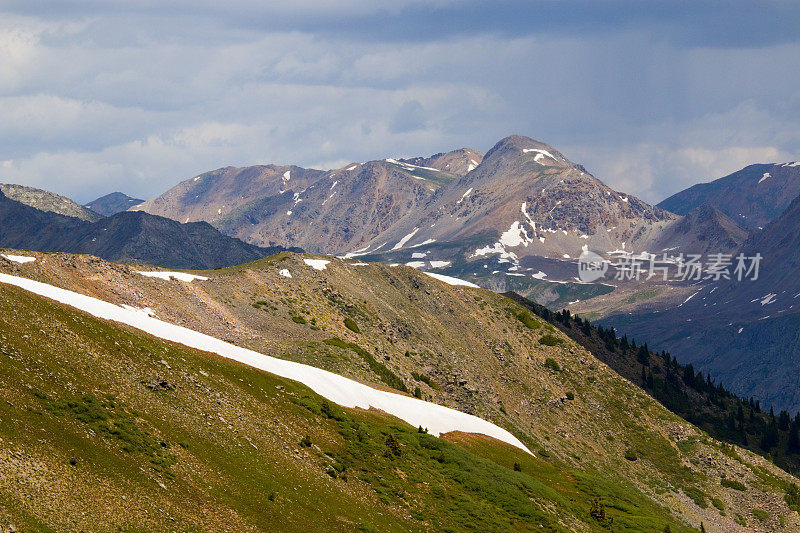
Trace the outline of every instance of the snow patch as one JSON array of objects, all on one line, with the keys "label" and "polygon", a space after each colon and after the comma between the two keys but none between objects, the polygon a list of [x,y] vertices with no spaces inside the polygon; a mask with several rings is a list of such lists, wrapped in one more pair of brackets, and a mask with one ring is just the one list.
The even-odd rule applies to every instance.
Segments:
[{"label": "snow patch", "polygon": [[414,230],[401,239],[391,250],[392,251],[397,250],[401,248],[418,232],[419,228],[414,228]]},{"label": "snow patch", "polygon": [[473,191],[473,188],[469,188],[456,203],[459,204],[461,204],[464,199]]},{"label": "snow patch", "polygon": [[458,286],[463,286],[475,288],[479,288],[479,286],[467,281],[452,277],[440,274],[428,272],[423,272],[429,276],[445,283],[449,285]]},{"label": "snow patch", "polygon": [[10,261],[18,263],[23,264],[35,261],[35,257],[9,254],[0,254],[3,257]]},{"label": "snow patch", "polygon": [[529,237],[525,228],[517,221],[515,221],[508,230],[501,235],[499,242],[501,245],[506,246],[514,247],[522,245],[526,247],[531,243],[533,239]]},{"label": "snow patch", "polygon": [[362,255],[366,255],[371,245],[368,244],[366,247],[346,253],[345,255],[340,258],[344,259],[348,259]]},{"label": "snow patch", "polygon": [[406,266],[408,266],[419,269],[420,268],[424,267],[427,263],[424,261],[411,261],[406,263],[405,262]]},{"label": "snow patch", "polygon": [[331,260],[313,259],[304,258],[304,263],[309,266],[316,270],[320,270],[321,271],[326,269],[327,264],[329,264]]},{"label": "snow patch", "polygon": [[540,270],[536,273],[531,275],[532,278],[536,279],[543,280],[546,278],[547,274]]},{"label": "snow patch", "polygon": [[683,303],[679,305],[679,307],[683,305],[689,301],[702,291],[697,291],[685,299]]},{"label": "snow patch", "polygon": [[411,259],[421,259],[425,258],[428,253],[429,252],[414,252],[411,257],[413,258]]},{"label": "snow patch", "polygon": [[412,246],[409,248],[416,248],[430,244],[436,242],[436,239],[428,239],[420,243]]},{"label": "snow patch", "polygon": [[279,271],[279,275],[280,275],[287,278],[292,278],[292,276],[289,270],[287,269],[282,269]]},{"label": "snow patch", "polygon": [[[442,268],[450,265],[451,261],[436,260],[432,260],[431,259],[430,264],[432,268]],[[486,265],[483,266],[486,267]]]},{"label": "snow patch", "polygon": [[169,281],[170,279],[174,279],[185,282],[191,282],[196,279],[205,281],[209,279],[208,277],[181,272],[161,271],[134,271],[137,273],[144,276],[157,278]]},{"label": "snow patch", "polygon": [[[534,148],[529,148],[531,149],[523,149],[523,153],[536,152],[540,155],[543,155],[551,158],[552,159],[557,161],[558,159],[550,153],[548,151]],[[539,162],[537,158],[540,156],[537,156],[533,159],[538,162]]]},{"label": "snow patch", "polygon": [[775,302],[776,300],[777,294],[773,293],[770,293],[766,295],[761,299],[761,306],[768,305]]},{"label": "snow patch", "polygon": [[765,172],[758,182],[758,184],[759,184],[772,176],[770,174],[769,172]]}]

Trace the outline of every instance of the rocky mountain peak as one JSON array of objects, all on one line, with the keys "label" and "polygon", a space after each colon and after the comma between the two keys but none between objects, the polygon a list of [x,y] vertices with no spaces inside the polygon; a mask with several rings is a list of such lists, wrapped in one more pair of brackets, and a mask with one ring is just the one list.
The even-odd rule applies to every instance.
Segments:
[{"label": "rocky mountain peak", "polygon": [[82,206],[67,198],[51,192],[31,187],[13,184],[0,184],[0,189],[6,197],[42,211],[58,214],[92,222],[104,218],[99,214]]},{"label": "rocky mountain peak", "polygon": [[515,134],[502,139],[489,150],[484,157],[484,160],[488,162],[509,157],[517,157],[521,154],[529,154],[535,163],[551,166],[556,165],[561,166],[574,164],[568,160],[557,150],[550,145],[525,136]]}]

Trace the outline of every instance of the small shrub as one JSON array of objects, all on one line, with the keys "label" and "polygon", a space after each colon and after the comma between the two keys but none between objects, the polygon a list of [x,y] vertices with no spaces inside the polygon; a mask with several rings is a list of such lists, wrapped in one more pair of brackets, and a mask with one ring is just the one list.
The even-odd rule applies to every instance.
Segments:
[{"label": "small shrub", "polygon": [[630,461],[637,461],[638,457],[635,451],[635,450],[629,448],[629,449],[626,450],[624,455],[625,459],[626,459]]},{"label": "small shrub", "polygon": [[722,501],[717,498],[713,498],[711,501],[713,506],[719,510],[724,512],[724,505]]},{"label": "small shrub", "polygon": [[547,334],[542,336],[539,340],[539,344],[549,346],[551,347],[561,345],[563,342],[563,340],[551,334]]},{"label": "small shrub", "polygon": [[706,500],[706,495],[700,490],[691,486],[687,486],[689,487],[684,488],[684,492],[687,496],[693,500],[696,505],[703,509],[708,508],[708,504]]},{"label": "small shrub", "polygon": [[301,447],[307,448],[311,447],[312,443],[311,439],[309,435],[305,435],[300,441],[299,443]]},{"label": "small shrub", "polygon": [[299,315],[292,315],[292,321],[299,324],[306,324],[307,320],[303,317]]},{"label": "small shrub", "polygon": [[560,365],[552,358],[546,358],[544,365],[545,367],[557,372],[561,370]]},{"label": "small shrub", "polygon": [[523,325],[532,330],[538,329],[541,325],[537,320],[533,318],[531,314],[527,310],[523,310],[515,314],[515,316]]},{"label": "small shrub", "polygon": [[738,481],[725,478],[722,478],[720,482],[723,487],[730,488],[736,490],[742,491],[746,491],[747,489],[746,485]]},{"label": "small shrub", "polygon": [[354,332],[355,333],[361,333],[360,329],[356,321],[351,318],[348,317],[344,319],[344,324],[346,328]]},{"label": "small shrub", "polygon": [[390,433],[387,437],[385,442],[388,449],[388,454],[399,458],[402,454],[402,450],[398,441],[394,435]]},{"label": "small shrub", "polygon": [[522,470],[521,465],[517,462],[516,461],[513,465],[513,470],[517,472],[521,472]]},{"label": "small shrub", "polygon": [[566,398],[571,401],[574,400],[574,396],[575,397],[573,392],[568,391],[568,392],[565,393]]},{"label": "small shrub", "polygon": [[614,522],[612,518],[607,517],[605,505],[598,499],[594,499],[591,503],[590,511],[590,515],[594,520],[603,525],[610,525]]},{"label": "small shrub", "polygon": [[786,487],[786,493],[784,498],[789,508],[797,512],[800,512],[800,489],[797,484],[792,483]]},{"label": "small shrub", "polygon": [[429,376],[412,371],[411,375],[416,381],[420,381],[425,383],[429,386],[435,390],[440,390],[440,386],[432,380]]},{"label": "small shrub", "polygon": [[754,508],[753,510],[752,508],[752,513],[758,520],[763,522],[767,520],[770,516],[768,512],[762,509]]},{"label": "small shrub", "polygon": [[410,392],[402,379],[395,374],[387,367],[375,359],[373,355],[354,343],[349,343],[337,338],[323,340],[325,344],[338,347],[344,349],[348,349],[352,350],[360,356],[368,365],[373,372],[379,376],[383,382],[394,388],[406,392]]}]

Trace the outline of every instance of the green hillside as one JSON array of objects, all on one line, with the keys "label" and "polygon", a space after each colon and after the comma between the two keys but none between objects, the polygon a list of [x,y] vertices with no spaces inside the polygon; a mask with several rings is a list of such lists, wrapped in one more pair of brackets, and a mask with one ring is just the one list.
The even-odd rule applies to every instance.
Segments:
[{"label": "green hillside", "polygon": [[[163,342],[126,327],[113,325],[6,285],[0,285],[0,472],[0,518],[26,530],[235,530],[516,531],[693,531],[703,525],[707,531],[772,530],[797,528],[800,522],[785,500],[796,480],[753,453],[716,441],[675,416],[556,329],[499,294],[448,286],[408,268],[350,266],[334,259],[323,272],[309,268],[298,255],[286,254],[240,267],[208,272],[209,282],[187,284],[145,278],[123,267],[80,256],[36,254],[38,261],[21,266],[0,265],[0,270],[43,280],[115,301],[133,296],[163,317],[263,351],[338,371],[379,387],[392,386],[481,416],[510,430],[535,452],[535,457],[483,436],[457,433],[438,439],[385,415],[333,406],[301,385],[211,355]],[[278,274],[283,268],[293,272],[290,280]]]}]

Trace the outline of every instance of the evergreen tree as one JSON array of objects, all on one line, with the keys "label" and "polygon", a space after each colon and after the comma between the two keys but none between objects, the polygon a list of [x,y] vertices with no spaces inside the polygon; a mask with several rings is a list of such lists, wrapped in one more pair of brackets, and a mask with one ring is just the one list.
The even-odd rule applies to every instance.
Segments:
[{"label": "evergreen tree", "polygon": [[637,359],[640,364],[647,366],[649,365],[649,351],[646,343],[639,348],[637,355]]},{"label": "evergreen tree", "polygon": [[789,435],[787,447],[789,453],[796,454],[800,454],[800,427],[795,423],[793,423],[789,431]]}]

